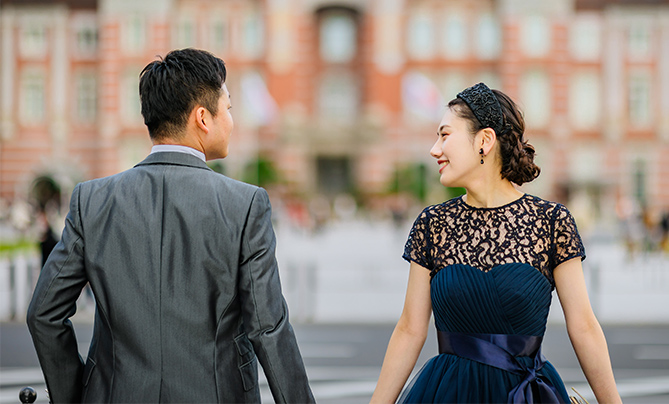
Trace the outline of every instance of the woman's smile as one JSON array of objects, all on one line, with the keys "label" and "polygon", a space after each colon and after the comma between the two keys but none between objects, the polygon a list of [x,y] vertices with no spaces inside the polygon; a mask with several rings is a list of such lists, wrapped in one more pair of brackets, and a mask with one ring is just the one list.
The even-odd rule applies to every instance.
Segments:
[{"label": "woman's smile", "polygon": [[447,160],[438,160],[437,163],[438,163],[440,167],[439,169],[439,173],[441,173],[445,167],[449,164],[449,161]]}]

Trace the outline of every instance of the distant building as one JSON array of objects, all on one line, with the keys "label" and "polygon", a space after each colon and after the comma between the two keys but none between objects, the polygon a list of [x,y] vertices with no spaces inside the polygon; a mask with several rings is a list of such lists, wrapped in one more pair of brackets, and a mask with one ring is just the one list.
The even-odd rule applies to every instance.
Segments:
[{"label": "distant building", "polygon": [[[445,103],[464,88],[481,80],[510,94],[525,110],[529,139],[537,148],[541,175],[526,191],[579,206],[586,215],[612,211],[624,199],[655,210],[669,208],[669,0],[555,0],[547,2],[528,0],[96,0],[2,0],[0,10],[0,198],[10,201],[32,195],[43,180],[55,181],[65,199],[77,181],[118,173],[140,161],[150,150],[150,142],[139,111],[138,76],[142,66],[171,49],[192,46],[209,50],[226,60],[236,125],[229,157],[219,165],[229,175],[239,178],[259,157],[273,163],[289,191],[302,195],[353,193],[362,197],[386,192],[400,171],[415,168],[437,185],[436,167],[428,153]],[[431,192],[441,195],[436,185]]]}]

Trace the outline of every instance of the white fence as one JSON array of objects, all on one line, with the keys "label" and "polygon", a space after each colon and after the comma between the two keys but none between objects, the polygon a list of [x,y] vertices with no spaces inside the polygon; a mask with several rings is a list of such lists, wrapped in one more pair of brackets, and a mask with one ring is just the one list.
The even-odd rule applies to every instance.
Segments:
[{"label": "white fence", "polygon": [[[409,266],[401,257],[410,225],[396,227],[390,222],[358,222],[336,224],[321,233],[304,233],[286,226],[277,228],[278,254],[284,291],[291,310],[291,317],[297,321],[326,322],[396,322],[401,312],[408,278]],[[669,254],[657,252],[628,255],[624,248],[612,240],[586,243],[587,259],[582,263],[593,309],[601,323],[669,323]],[[549,322],[564,322],[559,301],[555,293]]]},{"label": "white fence", "polygon": [[[277,227],[277,251],[283,288],[294,322],[352,322],[381,323],[396,322],[402,310],[409,266],[401,257],[410,224],[398,227],[389,222],[352,221],[344,223],[333,224],[319,232],[310,233],[284,225]],[[588,257],[583,264],[593,307],[601,323],[669,323],[669,256],[661,253],[651,253],[629,256],[621,246],[610,242],[606,244],[586,245]],[[34,283],[39,273],[40,258],[36,252],[0,257],[0,321],[15,320],[23,321]],[[555,297],[550,322],[563,322],[559,303]]]},{"label": "white fence", "polygon": [[0,256],[0,321],[6,321],[13,320],[24,321],[30,299],[32,295],[32,291],[41,267],[41,258],[39,254],[35,252],[19,252]]}]

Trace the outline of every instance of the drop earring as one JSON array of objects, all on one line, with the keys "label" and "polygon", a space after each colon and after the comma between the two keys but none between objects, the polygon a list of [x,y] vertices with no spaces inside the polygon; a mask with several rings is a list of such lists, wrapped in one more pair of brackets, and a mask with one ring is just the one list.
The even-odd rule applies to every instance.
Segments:
[{"label": "drop earring", "polygon": [[480,164],[484,164],[484,159],[483,161],[484,154],[483,154],[484,152],[482,148],[481,148],[479,152],[479,153],[481,156]]}]

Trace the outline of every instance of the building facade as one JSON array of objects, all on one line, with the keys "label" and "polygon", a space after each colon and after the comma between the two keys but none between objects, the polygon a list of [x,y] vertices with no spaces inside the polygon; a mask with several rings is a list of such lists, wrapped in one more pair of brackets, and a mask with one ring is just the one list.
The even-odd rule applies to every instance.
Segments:
[{"label": "building facade", "polygon": [[422,195],[431,203],[443,197],[434,163],[428,153],[446,103],[464,88],[482,81],[511,95],[525,112],[528,139],[536,146],[542,175],[523,189],[540,196],[567,203],[585,218],[609,217],[630,204],[656,211],[669,210],[669,0],[559,0],[543,2],[528,0],[58,0],[2,0],[0,15],[0,200],[39,199],[45,188],[55,188],[65,200],[78,181],[114,174],[139,162],[151,150],[148,135],[141,119],[137,87],[139,72],[147,63],[172,49],[192,46],[209,50],[227,61],[235,124],[230,156],[213,166],[233,177],[249,180],[260,161],[270,162],[285,192],[306,198],[353,193],[363,204],[367,197],[402,190],[398,178],[407,172],[416,172],[415,180],[430,184]]}]

